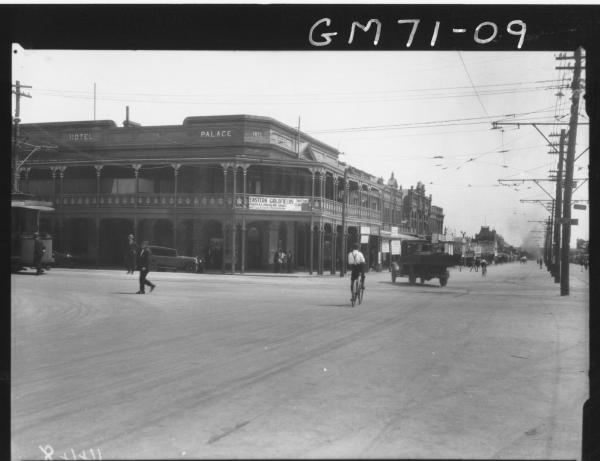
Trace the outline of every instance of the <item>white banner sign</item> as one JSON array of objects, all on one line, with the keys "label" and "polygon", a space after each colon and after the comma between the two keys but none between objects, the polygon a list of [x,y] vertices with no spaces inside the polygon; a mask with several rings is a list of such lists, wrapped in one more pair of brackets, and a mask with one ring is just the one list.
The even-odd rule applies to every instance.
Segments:
[{"label": "white banner sign", "polygon": [[248,195],[249,203],[249,209],[258,210],[290,211],[302,211],[303,205],[307,206],[309,204],[310,198],[295,198],[275,197]]},{"label": "white banner sign", "polygon": [[365,235],[369,235],[371,232],[371,228],[368,226],[361,226],[360,228],[361,234]]},{"label": "white banner sign", "polygon": [[381,245],[382,251],[381,252],[385,254],[389,253],[390,249],[390,240],[386,239],[382,239],[382,241]]},{"label": "white banner sign", "polygon": [[363,244],[368,244],[369,242],[369,235],[361,235],[361,238],[360,243]]},{"label": "white banner sign", "polygon": [[394,255],[400,255],[401,253],[401,241],[399,240],[392,240],[391,243],[391,254]]}]

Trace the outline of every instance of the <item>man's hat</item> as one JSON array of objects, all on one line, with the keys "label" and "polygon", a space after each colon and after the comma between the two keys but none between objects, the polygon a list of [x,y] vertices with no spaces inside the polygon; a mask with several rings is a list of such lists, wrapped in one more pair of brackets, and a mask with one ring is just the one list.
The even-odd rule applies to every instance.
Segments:
[{"label": "man's hat", "polygon": [[128,237],[133,239],[134,237],[134,235],[133,234],[129,234],[129,236]]}]

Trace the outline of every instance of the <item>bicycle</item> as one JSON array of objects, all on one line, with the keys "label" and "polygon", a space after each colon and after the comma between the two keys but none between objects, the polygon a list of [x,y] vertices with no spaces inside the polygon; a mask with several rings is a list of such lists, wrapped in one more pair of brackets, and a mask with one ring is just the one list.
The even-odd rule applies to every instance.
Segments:
[{"label": "bicycle", "polygon": [[353,283],[352,288],[352,294],[351,301],[353,308],[358,299],[359,306],[361,304],[363,299],[364,293],[364,282],[362,277],[358,277]]}]

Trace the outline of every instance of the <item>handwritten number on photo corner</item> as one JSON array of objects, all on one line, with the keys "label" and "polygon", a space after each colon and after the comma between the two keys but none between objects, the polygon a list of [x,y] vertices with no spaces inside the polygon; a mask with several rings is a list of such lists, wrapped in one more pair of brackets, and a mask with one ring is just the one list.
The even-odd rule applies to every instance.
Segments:
[{"label": "handwritten number on photo corner", "polygon": [[45,456],[44,461],[51,461],[53,460],[52,456],[54,453],[52,446],[48,445],[42,446],[40,445],[39,447],[42,452]]},{"label": "handwritten number on photo corner", "polygon": [[[89,449],[89,457],[85,450],[81,451],[78,456],[75,450],[71,447],[70,452],[72,458],[69,454],[65,453],[59,456],[59,458],[66,461],[73,460],[82,460],[86,461],[97,460],[102,460],[102,456],[101,452],[99,448],[97,450],[97,457],[94,449]],[[52,461],[54,460],[53,456],[55,452],[52,446],[47,444],[43,446],[39,444],[39,448],[44,455],[44,461]]]},{"label": "handwritten number on photo corner", "polygon": [[[332,25],[331,18],[321,18],[312,25],[309,34],[309,42],[316,47],[322,47],[330,45],[338,32],[329,30]],[[499,29],[496,23],[489,21],[484,21],[477,26],[473,34],[473,38],[476,43],[484,45],[494,41],[498,34]],[[375,33],[373,45],[377,47],[382,31],[382,23],[377,19],[371,19],[364,25],[355,20],[351,25],[348,43],[350,45],[354,42],[355,32],[357,28],[366,33],[375,25]],[[520,50],[524,42],[527,28],[525,22],[519,19],[517,19],[508,23],[506,30],[508,34],[520,37],[516,47]],[[421,20],[419,19],[400,19],[396,22],[401,25],[406,24],[411,24],[410,32],[406,44],[406,48],[411,48]],[[441,22],[436,20],[429,45],[433,47],[436,45]],[[452,28],[452,33],[466,33],[468,29],[462,28]],[[322,31],[324,26],[328,31]]]}]

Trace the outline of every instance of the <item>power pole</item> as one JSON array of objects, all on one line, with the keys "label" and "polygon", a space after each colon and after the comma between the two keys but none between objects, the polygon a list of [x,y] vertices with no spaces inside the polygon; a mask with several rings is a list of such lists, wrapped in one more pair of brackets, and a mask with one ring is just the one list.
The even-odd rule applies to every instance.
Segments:
[{"label": "power pole", "polygon": [[578,124],[579,100],[581,88],[580,81],[582,53],[582,48],[577,48],[574,53],[574,71],[572,83],[572,98],[571,113],[569,125],[567,153],[565,169],[563,210],[562,250],[561,267],[561,296],[569,295],[569,258],[571,231],[571,203],[573,187],[573,175],[577,128]]},{"label": "power pole", "polygon": [[342,197],[343,197],[342,206],[342,230],[341,255],[340,262],[341,260],[340,271],[340,277],[344,277],[346,272],[347,250],[346,224],[347,204],[346,204],[348,199],[347,195],[348,191],[348,167],[346,167],[344,171],[344,187]]},{"label": "power pole", "polygon": [[31,98],[31,95],[21,92],[21,88],[32,88],[31,86],[21,85],[19,80],[11,87],[15,87],[11,92],[16,95],[15,114],[13,121],[13,138],[12,149],[13,171],[13,192],[19,192],[19,173],[18,150],[17,146],[19,137],[20,109],[20,96]]},{"label": "power pole", "polygon": [[557,169],[555,203],[556,201],[554,224],[554,259],[553,273],[555,284],[560,282],[561,267],[560,254],[561,219],[562,205],[562,184],[563,168],[564,146],[566,136],[566,132],[563,128],[560,133],[559,152],[559,157]]}]

